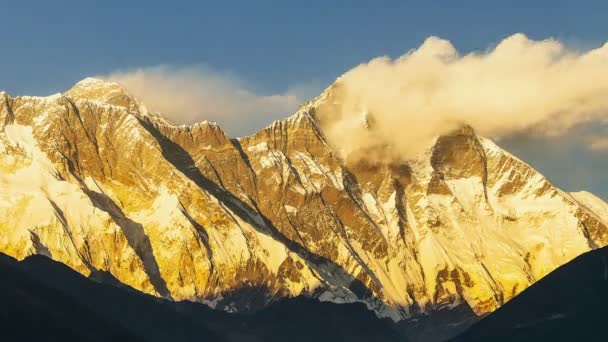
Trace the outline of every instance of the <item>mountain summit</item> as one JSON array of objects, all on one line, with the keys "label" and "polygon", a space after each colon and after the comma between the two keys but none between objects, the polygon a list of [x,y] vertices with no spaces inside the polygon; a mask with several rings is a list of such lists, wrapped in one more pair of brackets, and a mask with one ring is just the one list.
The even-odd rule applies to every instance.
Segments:
[{"label": "mountain summit", "polygon": [[[228,311],[253,311],[282,298],[304,296],[337,303],[363,302],[378,315],[416,324],[447,314],[451,329],[496,309],[554,269],[586,251],[608,244],[608,205],[590,194],[569,194],[556,188],[534,169],[467,127],[439,138],[415,159],[386,163],[359,161],[346,164],[325,138],[317,108],[332,99],[331,88],[292,116],[247,137],[232,139],[213,123],[176,126],[149,111],[118,84],[95,79],[85,79],[63,94],[46,97],[0,97],[0,251],[19,259],[42,253],[86,275],[99,271],[109,272],[120,281],[143,292],[173,300],[190,300]],[[430,339],[443,337],[422,327],[415,338]]]}]

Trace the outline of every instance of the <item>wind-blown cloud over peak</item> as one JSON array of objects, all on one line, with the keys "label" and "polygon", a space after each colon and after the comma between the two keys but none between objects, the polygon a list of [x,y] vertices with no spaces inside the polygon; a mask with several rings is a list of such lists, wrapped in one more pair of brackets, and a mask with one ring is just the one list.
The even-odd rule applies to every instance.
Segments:
[{"label": "wind-blown cloud over peak", "polygon": [[160,113],[172,122],[179,124],[190,124],[205,120],[217,122],[231,134],[236,135],[250,134],[274,120],[290,115],[304,99],[300,98],[298,91],[306,91],[306,85],[293,86],[297,91],[289,90],[283,93],[265,95],[254,91],[250,85],[229,73],[219,72],[204,66],[171,67],[162,65],[115,72],[99,77],[120,83],[151,110]]},{"label": "wind-blown cloud over peak", "polygon": [[491,50],[460,55],[451,42],[431,36],[418,48],[396,59],[380,57],[355,67],[340,78],[334,88],[339,98],[338,103],[320,109],[320,116],[327,136],[347,159],[369,158],[388,159],[412,157],[430,144],[436,136],[447,133],[463,124],[469,124],[481,135],[497,138],[523,132],[534,132],[538,134],[558,135],[579,124],[608,118],[608,43],[597,49],[583,51],[571,50],[554,38],[535,42],[522,34],[516,34],[503,40]]}]

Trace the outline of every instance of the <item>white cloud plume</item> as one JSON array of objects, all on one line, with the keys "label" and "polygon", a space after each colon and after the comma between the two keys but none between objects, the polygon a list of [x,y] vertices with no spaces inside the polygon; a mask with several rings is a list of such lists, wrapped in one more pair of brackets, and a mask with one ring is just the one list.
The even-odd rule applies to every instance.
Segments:
[{"label": "white cloud plume", "polygon": [[394,60],[387,57],[380,57],[351,69],[339,79],[334,88],[337,101],[321,109],[319,113],[326,135],[347,159],[369,158],[386,159],[412,157],[424,147],[428,146],[437,135],[444,134],[465,123],[474,127],[479,134],[495,138],[530,131],[551,135],[560,134],[578,124],[608,118],[608,45],[588,51],[577,51],[567,48],[557,40],[532,41],[520,33],[505,39],[491,50],[460,55],[449,41],[434,37],[429,38],[418,48]]},{"label": "white cloud plume", "polygon": [[308,89],[304,86],[298,86],[284,93],[265,95],[258,94],[244,81],[227,73],[218,72],[203,66],[180,67],[156,66],[116,72],[100,77],[120,83],[132,94],[140,100],[151,110],[158,112],[171,121],[178,124],[190,124],[204,120],[217,122],[231,135],[243,135],[252,133],[274,120],[290,115],[305,98],[300,98],[298,89]]},{"label": "white cloud plume", "polygon": [[589,148],[594,151],[608,151],[608,136],[592,136],[587,139],[588,145],[589,143]]}]

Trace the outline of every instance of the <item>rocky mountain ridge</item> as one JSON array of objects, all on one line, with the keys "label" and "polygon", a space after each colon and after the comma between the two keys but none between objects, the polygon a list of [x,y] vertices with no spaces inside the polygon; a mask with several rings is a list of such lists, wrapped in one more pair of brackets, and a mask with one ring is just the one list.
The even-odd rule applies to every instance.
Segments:
[{"label": "rocky mountain ridge", "polygon": [[458,307],[470,308],[477,316],[491,312],[549,272],[582,253],[608,244],[607,204],[591,196],[566,193],[556,188],[534,169],[467,127],[439,139],[415,159],[385,164],[360,162],[347,166],[324,138],[318,106],[339,100],[332,87],[285,120],[278,121],[251,136],[232,139],[215,124],[205,122],[190,126],[175,126],[143,106],[118,84],[87,78],[63,94],[46,97],[11,97],[4,92],[0,97],[0,188],[0,251],[20,259],[32,254],[44,254],[86,275],[100,270],[143,292],[176,300],[191,300],[229,311],[252,311],[280,298],[303,296],[334,302],[363,302],[380,316],[405,321]]}]

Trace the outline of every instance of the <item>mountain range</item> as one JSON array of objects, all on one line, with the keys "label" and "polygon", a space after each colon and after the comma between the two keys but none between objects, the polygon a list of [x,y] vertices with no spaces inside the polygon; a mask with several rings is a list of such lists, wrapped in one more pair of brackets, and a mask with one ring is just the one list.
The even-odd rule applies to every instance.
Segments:
[{"label": "mountain range", "polygon": [[[436,341],[455,335],[483,316],[494,311],[553,270],[581,254],[608,245],[608,204],[588,192],[567,193],[557,188],[533,168],[466,125],[438,138],[416,157],[396,162],[359,161],[347,164],[324,136],[322,107],[340,102],[340,87],[334,85],[289,117],[247,137],[231,138],[215,123],[176,126],[149,109],[118,84],[88,77],[66,92],[46,97],[13,97],[0,92],[0,221],[0,251],[19,260],[38,253],[66,265],[85,276],[102,275],[128,287],[169,302],[191,301],[232,313],[258,312],[274,302],[311,299],[336,303],[360,303],[381,318],[389,318],[413,341]],[[117,326],[116,334],[129,334]]]}]

